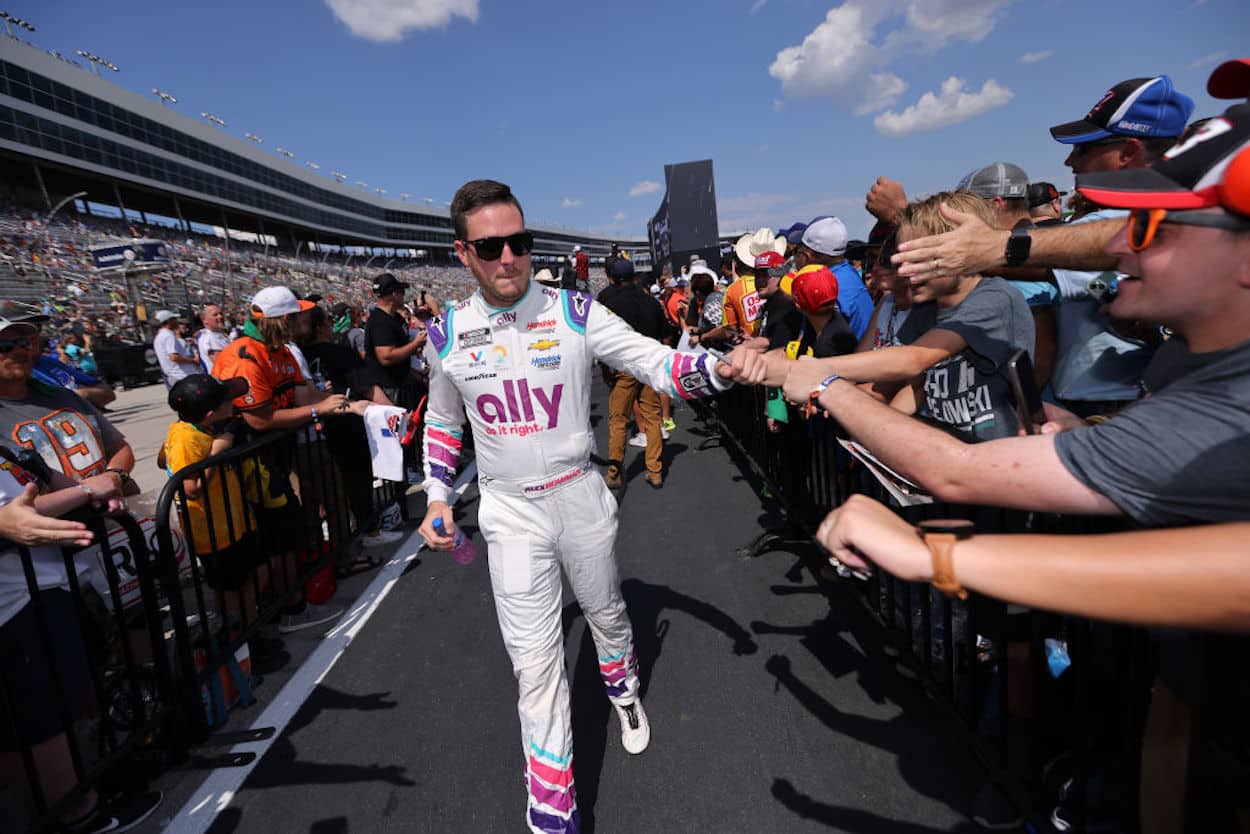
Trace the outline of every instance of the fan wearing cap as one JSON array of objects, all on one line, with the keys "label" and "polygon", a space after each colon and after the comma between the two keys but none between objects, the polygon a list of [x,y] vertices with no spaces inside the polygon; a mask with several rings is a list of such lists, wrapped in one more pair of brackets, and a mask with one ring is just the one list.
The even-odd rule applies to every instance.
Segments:
[{"label": "fan wearing cap", "polygon": [[[1029,230],[991,231],[971,218],[951,216],[959,227],[943,237],[910,241],[896,256],[902,274],[911,277],[947,271],[995,273],[1002,267],[1039,266],[1052,268],[1061,300],[1056,306],[1058,345],[1051,385],[1056,396],[1069,409],[1082,416],[1112,413],[1140,395],[1140,380],[1153,348],[1141,339],[1142,331],[1122,336],[1115,323],[1100,312],[1101,301],[1089,292],[1090,283],[1105,283],[1114,276],[1101,274],[1113,268],[1116,260],[1105,252],[1106,244],[1123,225],[1123,213],[1110,210],[1093,211],[1093,205],[1083,200],[1079,215],[1066,225]],[[1105,91],[1084,118],[1050,128],[1053,139],[1072,148],[1065,162],[1078,176],[1090,173],[1142,169],[1160,156],[1181,136],[1195,103],[1176,89],[1168,76],[1159,76],[1126,80]]]},{"label": "fan wearing cap", "polygon": [[158,328],[153,344],[166,386],[170,388],[178,381],[200,368],[200,364],[193,354],[190,346],[178,333],[176,329],[180,320],[178,314],[169,310],[160,310],[153,316]]},{"label": "fan wearing cap", "polygon": [[365,325],[365,360],[369,370],[371,381],[381,387],[392,403],[405,408],[415,408],[421,396],[420,386],[412,375],[410,360],[422,350],[425,344],[424,334],[410,336],[408,326],[402,311],[404,296],[407,285],[390,273],[382,273],[373,280],[373,288],[376,304]]},{"label": "fan wearing cap", "polygon": [[[47,315],[16,313],[11,303],[0,303],[0,395],[0,443],[15,449],[35,449],[50,470],[61,473],[76,481],[89,485],[97,484],[96,476],[105,476],[119,493],[132,485],[130,475],[135,463],[133,450],[119,430],[95,407],[73,392],[57,385],[50,385],[33,377],[34,363],[40,352],[40,325],[48,321]],[[47,420],[53,414],[59,415],[55,423]]]},{"label": "fan wearing cap", "polygon": [[[787,382],[787,395],[805,399],[819,385],[818,403],[884,463],[947,502],[1011,507],[1031,511],[1124,516],[1147,528],[1250,520],[1250,437],[1244,416],[1250,412],[1250,175],[1250,104],[1231,108],[1148,169],[1083,174],[1076,181],[1087,200],[1131,211],[1130,219],[1107,247],[1126,279],[1111,305],[1113,315],[1159,322],[1175,330],[1180,356],[1160,353],[1144,375],[1151,394],[1092,426],[1048,406],[1049,423],[1039,435],[1004,438],[970,446],[943,432],[893,413],[844,381],[794,377]],[[749,380],[771,382],[778,378],[771,363],[767,374]],[[781,370],[800,371],[805,363],[793,363]]]},{"label": "fan wearing cap", "polygon": [[[922,402],[930,416],[969,443],[1016,435],[1019,425],[1004,366],[1015,350],[1031,350],[1034,339],[1033,322],[1022,295],[1001,278],[972,275],[939,277],[912,283],[913,306],[904,326],[919,337],[904,337],[904,345],[804,362],[792,362],[775,350],[769,354],[785,374],[816,384],[830,373],[860,383],[912,383],[915,402],[895,401],[900,408],[913,411]],[[942,201],[988,220],[993,216],[984,201],[969,192],[946,192],[912,203],[900,216],[899,240],[934,233],[950,226],[938,209]],[[800,303],[798,288],[803,287],[802,306],[826,306],[834,290],[828,282],[815,281],[810,287],[803,285],[806,272],[795,278],[796,303]],[[800,383],[790,379],[786,386],[788,396]],[[783,374],[769,374],[769,382]]]},{"label": "fan wearing cap", "polygon": [[786,237],[774,235],[768,227],[762,227],[755,232],[742,235],[734,245],[735,267],[736,278],[725,291],[722,325],[736,338],[758,336],[760,329],[759,319],[762,303],[757,291],[754,264],[757,256],[770,251],[784,255],[787,245]]},{"label": "fan wearing cap", "polygon": [[1063,218],[1062,198],[1067,192],[1059,191],[1050,181],[1030,182],[1028,189],[1028,197],[1029,215],[1037,227],[1043,227],[1062,224]]},{"label": "fan wearing cap", "polygon": [[841,296],[837,304],[850,326],[857,340],[869,326],[873,311],[873,301],[860,275],[846,259],[847,233],[844,223],[836,217],[823,217],[814,220],[808,225],[795,252],[796,271],[790,281],[783,280],[781,290],[790,292],[792,284],[803,273],[826,268],[836,276]]}]

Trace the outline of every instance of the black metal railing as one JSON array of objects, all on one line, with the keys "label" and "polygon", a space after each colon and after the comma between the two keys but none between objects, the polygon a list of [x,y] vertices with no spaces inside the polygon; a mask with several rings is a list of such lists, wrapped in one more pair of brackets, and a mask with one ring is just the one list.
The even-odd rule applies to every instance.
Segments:
[{"label": "black metal railing", "polygon": [[[1144,740],[1153,697],[1160,677],[1160,638],[1156,632],[1020,608],[973,593],[966,602],[949,600],[926,584],[906,582],[879,571],[859,585],[864,604],[885,630],[904,667],[914,672],[934,702],[946,709],[989,772],[988,784],[1005,793],[1036,831],[1049,830],[1051,811],[1059,805],[1071,830],[1139,830]],[[784,511],[784,526],[764,532],[740,552],[754,556],[784,544],[810,544],[823,516],[855,492],[892,504],[884,487],[837,442],[840,430],[834,421],[789,410],[789,422],[768,425],[763,389],[735,388],[698,412]],[[1250,639],[1186,635],[1185,701],[1192,714],[1189,763],[1171,776],[1183,796],[1186,832],[1245,831],[1250,815],[1250,672]],[[1125,529],[1124,520],[1032,513],[989,507],[958,506],[937,502],[895,509],[914,524],[926,518],[966,518],[974,521],[980,533],[1092,533]],[[810,549],[812,568],[829,582],[852,582],[847,571],[837,577],[817,548]]]}]

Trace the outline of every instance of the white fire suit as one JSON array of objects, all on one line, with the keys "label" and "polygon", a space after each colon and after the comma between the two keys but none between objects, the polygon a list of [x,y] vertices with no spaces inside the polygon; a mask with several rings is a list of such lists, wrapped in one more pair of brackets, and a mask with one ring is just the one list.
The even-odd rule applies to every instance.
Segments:
[{"label": "white fire suit", "polygon": [[447,500],[457,469],[465,411],[474,430],[481,497],[478,520],[488,547],[489,568],[500,628],[518,683],[529,826],[532,832],[578,832],[579,822],[573,781],[569,698],[563,649],[560,570],[562,566],[593,634],[607,695],[618,704],[632,703],[638,695],[637,661],[613,552],[617,523],[617,502],[589,462],[595,444],[589,421],[591,371],[595,359],[630,373],[657,390],[684,398],[711,395],[729,385],[714,372],[714,359],[706,354],[680,354],[640,334],[588,294],[550,289],[532,282],[522,300],[506,310],[490,307],[478,293],[430,322],[425,353],[431,371],[424,440],[425,489],[429,501]]}]

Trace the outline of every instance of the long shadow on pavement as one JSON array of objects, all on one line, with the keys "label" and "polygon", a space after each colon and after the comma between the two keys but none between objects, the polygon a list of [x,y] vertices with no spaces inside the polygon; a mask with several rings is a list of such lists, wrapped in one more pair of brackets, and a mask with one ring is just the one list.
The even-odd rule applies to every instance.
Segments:
[{"label": "long shadow on pavement", "polygon": [[[617,721],[599,676],[598,653],[588,627],[584,632],[570,683],[575,780],[583,834],[595,834],[594,811],[608,737],[616,733]],[[621,586],[633,628],[639,671],[640,698],[646,695],[654,666],[662,653],[664,641],[671,627],[671,620],[660,616],[667,611],[678,611],[689,615],[720,632],[732,641],[730,649],[735,655],[753,654],[759,649],[750,632],[715,606],[666,586],[627,578]],[[575,601],[565,606],[561,613],[565,638],[582,611]]]}]

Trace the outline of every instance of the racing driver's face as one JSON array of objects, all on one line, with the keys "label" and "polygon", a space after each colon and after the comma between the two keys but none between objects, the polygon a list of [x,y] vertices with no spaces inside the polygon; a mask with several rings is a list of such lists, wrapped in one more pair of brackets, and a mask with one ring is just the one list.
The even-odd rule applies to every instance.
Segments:
[{"label": "racing driver's face", "polygon": [[[531,272],[531,254],[527,251],[523,254],[515,253],[511,245],[504,243],[498,258],[486,259],[473,242],[489,238],[505,238],[525,231],[524,219],[520,211],[510,202],[484,204],[465,213],[467,241],[455,241],[455,249],[463,264],[471,270],[478,282],[486,302],[495,307],[509,307],[519,301],[528,288]],[[481,248],[489,250],[490,244],[482,244]]]}]

